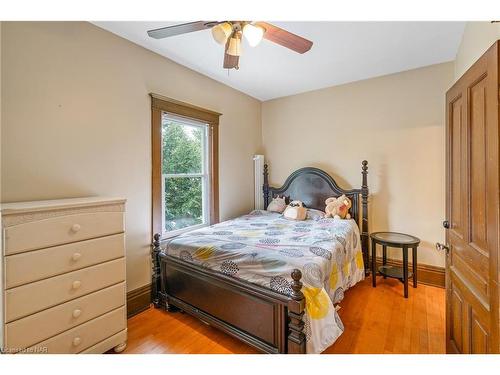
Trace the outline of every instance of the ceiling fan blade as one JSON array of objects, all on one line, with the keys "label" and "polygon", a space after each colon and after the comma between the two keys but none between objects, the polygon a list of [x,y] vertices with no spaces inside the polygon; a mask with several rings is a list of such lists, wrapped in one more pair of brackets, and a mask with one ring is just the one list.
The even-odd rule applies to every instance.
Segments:
[{"label": "ceiling fan blade", "polygon": [[226,52],[225,51],[223,67],[225,69],[233,69],[231,68],[239,69],[239,56],[236,56],[230,55]]},{"label": "ceiling fan blade", "polygon": [[177,35],[198,31],[208,29],[219,23],[220,22],[214,21],[194,21],[196,22],[191,22],[177,25],[169,26],[152,30],[148,30],[147,32],[149,36],[156,39],[160,39]]},{"label": "ceiling fan blade", "polygon": [[263,37],[268,40],[277,44],[281,45],[294,51],[302,54],[310,50],[313,44],[313,42],[271,24],[264,22],[256,22],[256,25],[263,27],[265,30]]}]

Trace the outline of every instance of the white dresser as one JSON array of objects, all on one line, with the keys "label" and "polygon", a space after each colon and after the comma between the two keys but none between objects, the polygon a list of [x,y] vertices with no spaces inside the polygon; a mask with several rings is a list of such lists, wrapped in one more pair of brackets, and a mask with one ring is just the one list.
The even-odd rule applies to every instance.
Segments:
[{"label": "white dresser", "polygon": [[103,353],[113,348],[117,352],[124,351],[127,339],[124,228],[125,199],[90,197],[47,201],[11,203],[1,205],[2,227],[2,255],[0,259],[0,279],[2,296],[0,303],[0,346],[3,352],[46,353]]}]

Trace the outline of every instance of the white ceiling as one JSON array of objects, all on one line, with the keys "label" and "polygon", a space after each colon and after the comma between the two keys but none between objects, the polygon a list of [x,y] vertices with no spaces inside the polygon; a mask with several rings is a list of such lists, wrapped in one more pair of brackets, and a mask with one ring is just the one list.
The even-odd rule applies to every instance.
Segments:
[{"label": "white ceiling", "polygon": [[200,31],[158,40],[148,37],[146,30],[177,24],[183,22],[94,22],[94,24],[216,80],[263,101],[308,91],[454,60],[465,26],[465,22],[271,22],[276,25],[313,41],[314,45],[310,51],[302,55],[265,40],[253,49],[245,41],[240,59],[240,69],[228,71],[222,68],[223,56],[223,47],[214,41],[209,30]]}]

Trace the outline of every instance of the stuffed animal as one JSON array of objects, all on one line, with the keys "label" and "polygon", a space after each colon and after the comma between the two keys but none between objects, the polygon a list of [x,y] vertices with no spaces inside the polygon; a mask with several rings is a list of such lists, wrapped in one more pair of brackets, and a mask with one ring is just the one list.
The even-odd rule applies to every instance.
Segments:
[{"label": "stuffed animal", "polygon": [[349,219],[352,217],[349,213],[349,209],[351,208],[352,204],[349,198],[344,195],[337,198],[332,197],[327,199],[325,202],[326,205],[325,210],[325,217],[332,217],[335,219]]},{"label": "stuffed animal", "polygon": [[301,201],[296,200],[291,202],[290,203],[285,210],[283,214],[286,219],[297,220],[305,220],[307,215],[307,210],[304,205]]},{"label": "stuffed animal", "polygon": [[285,209],[287,206],[285,197],[280,197],[279,195],[272,199],[267,208],[267,211],[282,213],[283,213]]}]

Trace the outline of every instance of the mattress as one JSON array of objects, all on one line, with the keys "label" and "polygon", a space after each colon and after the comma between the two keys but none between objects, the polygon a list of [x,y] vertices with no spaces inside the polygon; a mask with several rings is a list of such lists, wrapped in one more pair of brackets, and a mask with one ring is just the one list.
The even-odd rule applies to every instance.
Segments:
[{"label": "mattress", "polygon": [[174,238],[164,247],[166,253],[197,265],[268,288],[285,295],[291,295],[291,271],[296,268],[302,271],[303,293],[306,299],[305,328],[307,353],[320,353],[335,342],[342,333],[344,328],[341,320],[334,306],[343,299],[345,291],[364,278],[364,268],[360,240],[359,228],[354,220],[340,220],[319,217],[298,222],[285,219],[281,214],[256,209],[249,214],[205,228],[189,232]]}]

